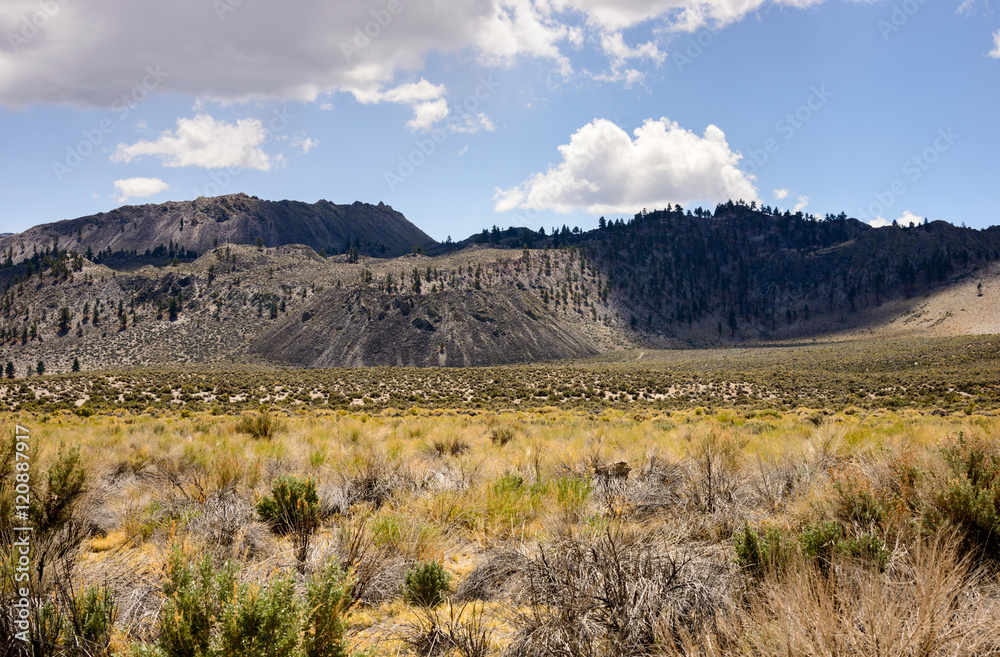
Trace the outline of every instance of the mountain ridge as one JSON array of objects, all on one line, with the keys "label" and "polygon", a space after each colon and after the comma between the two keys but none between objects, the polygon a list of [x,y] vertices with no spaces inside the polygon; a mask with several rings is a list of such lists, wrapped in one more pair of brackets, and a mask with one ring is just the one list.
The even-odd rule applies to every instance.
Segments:
[{"label": "mountain ridge", "polygon": [[362,254],[395,257],[409,252],[413,248],[431,248],[437,243],[399,213],[383,203],[372,205],[357,201],[349,205],[337,205],[323,199],[313,204],[296,201],[268,201],[240,193],[216,197],[200,197],[192,201],[123,206],[107,212],[35,226],[23,232],[0,239],[0,250],[16,262],[57,242],[60,248],[80,252],[136,252],[138,256],[162,246],[201,254],[220,244],[255,244],[259,237],[267,247],[301,243],[317,251],[342,252],[353,246]]},{"label": "mountain ridge", "polygon": [[[607,222],[594,231],[562,229],[549,234],[524,228],[488,230],[460,243],[398,246],[406,254],[381,258],[349,246],[335,256],[298,243],[275,246],[225,243],[181,258],[168,251],[134,264],[103,252],[91,259],[70,248],[47,246],[22,263],[0,263],[0,363],[11,362],[18,376],[44,362],[46,372],[68,371],[76,358],[83,370],[179,363],[260,363],[304,367],[361,366],[473,366],[579,358],[620,350],[769,344],[912,332],[970,331],[1000,333],[1000,319],[983,311],[1000,285],[1000,228],[974,230],[936,221],[920,226],[876,229],[842,215],[818,221],[795,214],[729,202],[711,212],[674,207]],[[302,218],[302,207],[289,202],[276,205]],[[360,206],[366,212],[389,212],[384,206]],[[144,206],[143,216],[155,215],[159,206]]]}]

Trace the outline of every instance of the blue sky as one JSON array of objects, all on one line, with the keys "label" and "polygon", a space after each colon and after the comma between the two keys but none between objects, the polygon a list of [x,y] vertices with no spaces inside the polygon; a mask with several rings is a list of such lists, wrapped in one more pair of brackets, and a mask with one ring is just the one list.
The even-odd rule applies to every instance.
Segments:
[{"label": "blue sky", "polygon": [[1000,174],[997,111],[1000,76],[1000,14],[990,1],[710,0],[473,0],[460,3],[396,0],[339,3],[305,0],[294,5],[265,0],[183,0],[163,4],[116,0],[5,0],[0,10],[0,233],[108,210],[123,204],[154,203],[242,191],[262,198],[389,203],[436,239],[461,238],[491,225],[594,226],[599,216],[619,217],[672,203],[709,206],[732,197],[821,215],[842,212],[877,224],[928,217],[981,228],[1000,223],[992,193]]}]

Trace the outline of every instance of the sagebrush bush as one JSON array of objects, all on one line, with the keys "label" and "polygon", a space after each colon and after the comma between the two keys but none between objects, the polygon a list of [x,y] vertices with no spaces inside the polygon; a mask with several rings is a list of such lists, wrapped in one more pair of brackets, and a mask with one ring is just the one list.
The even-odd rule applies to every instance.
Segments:
[{"label": "sagebrush bush", "polygon": [[334,560],[330,560],[307,581],[306,588],[305,611],[303,619],[303,638],[302,653],[304,657],[346,657],[348,653],[344,641],[344,635],[347,629],[348,611],[352,603],[350,593],[352,585]]},{"label": "sagebrush bush", "polygon": [[232,595],[235,585],[235,567],[229,564],[216,571],[210,556],[206,554],[199,564],[189,564],[180,548],[174,547],[167,565],[168,580],[164,585],[165,604],[160,616],[160,636],[157,647],[168,657],[200,657],[208,655],[216,624],[228,596]]},{"label": "sagebrush bush", "polygon": [[747,523],[742,529],[736,533],[735,542],[736,562],[752,580],[759,580],[769,573],[781,574],[787,566],[790,552],[783,533],[778,527],[771,527],[761,534]]},{"label": "sagebrush bush", "polygon": [[830,521],[805,526],[799,534],[798,541],[802,554],[808,559],[813,560],[822,572],[828,572],[838,551],[843,535],[843,529],[839,523]]},{"label": "sagebrush bush", "polygon": [[274,530],[281,534],[291,534],[296,549],[296,553],[301,569],[307,556],[310,537],[320,525],[320,502],[316,489],[316,483],[311,477],[301,478],[285,475],[281,475],[274,480],[270,496],[261,498],[257,504],[257,512],[264,521],[270,523]]},{"label": "sagebrush bush", "polygon": [[279,431],[281,427],[281,423],[277,420],[273,418],[267,409],[261,408],[257,413],[249,416],[243,416],[237,423],[235,427],[237,432],[248,434],[257,439],[269,439],[274,437]]},{"label": "sagebrush bush", "polygon": [[961,432],[954,443],[942,449],[942,455],[951,472],[947,481],[939,483],[932,495],[932,507],[925,515],[925,520],[931,529],[949,525],[958,529],[965,537],[966,548],[974,550],[984,557],[995,559],[1000,558],[1000,457],[995,446],[978,437],[967,439]]},{"label": "sagebrush bush", "polygon": [[78,643],[87,655],[94,657],[109,655],[112,630],[118,615],[118,608],[113,591],[107,587],[89,586],[74,599],[69,619]]},{"label": "sagebrush bush", "polygon": [[257,512],[264,521],[270,523],[280,533],[291,533],[307,529],[315,529],[319,522],[320,504],[315,482],[311,477],[301,478],[282,474],[272,482],[271,495],[260,499],[257,504]]},{"label": "sagebrush bush", "polygon": [[497,427],[492,430],[490,434],[491,443],[502,447],[513,441],[516,437],[516,434],[513,428],[507,427]]},{"label": "sagebrush bush", "polygon": [[344,657],[348,654],[344,639],[351,600],[347,578],[334,562],[329,562],[306,580],[304,592],[297,596],[293,579],[282,575],[265,583],[251,582],[237,583],[237,568],[229,562],[217,570],[208,554],[198,563],[190,563],[180,549],[175,547],[168,562],[168,580],[163,587],[166,600],[159,621],[160,636],[153,651],[143,648],[140,653],[170,657]]},{"label": "sagebrush bush", "polygon": [[237,587],[236,594],[226,602],[220,619],[216,653],[221,657],[237,656],[246,657],[292,657],[298,648],[301,611],[300,602],[295,596],[294,582],[286,577],[270,582],[266,587],[252,582]]},{"label": "sagebrush bush", "polygon": [[407,572],[404,579],[403,597],[405,601],[411,604],[424,607],[432,607],[442,602],[450,588],[451,574],[447,572],[439,562],[428,562],[419,564]]}]

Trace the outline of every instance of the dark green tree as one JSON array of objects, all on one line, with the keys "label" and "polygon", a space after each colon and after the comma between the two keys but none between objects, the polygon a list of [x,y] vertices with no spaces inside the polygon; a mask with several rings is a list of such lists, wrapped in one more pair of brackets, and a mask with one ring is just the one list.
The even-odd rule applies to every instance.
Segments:
[{"label": "dark green tree", "polygon": [[64,306],[59,310],[58,328],[60,333],[68,332],[71,325],[71,321],[72,319],[69,308]]}]

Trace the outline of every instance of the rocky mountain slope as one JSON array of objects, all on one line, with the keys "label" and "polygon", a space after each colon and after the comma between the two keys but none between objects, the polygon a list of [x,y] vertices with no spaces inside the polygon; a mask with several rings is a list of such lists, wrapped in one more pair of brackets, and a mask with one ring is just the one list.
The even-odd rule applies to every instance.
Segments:
[{"label": "rocky mountain slope", "polygon": [[[910,228],[872,228],[842,216],[822,221],[729,203],[711,213],[674,208],[608,223],[591,232],[562,230],[546,235],[525,229],[488,231],[463,245],[430,245],[431,256],[372,257],[362,252],[322,256],[310,245],[259,246],[223,243],[195,257],[116,269],[114,256],[87,258],[74,249],[45,247],[23,264],[3,263],[0,272],[0,366],[11,362],[18,377],[42,364],[45,372],[70,371],[75,359],[83,370],[181,363],[242,362],[311,367],[350,366],[463,366],[578,358],[622,349],[741,345],[925,332],[1000,333],[1000,319],[995,311],[996,266],[1000,260],[1000,229],[970,230],[941,222]],[[152,206],[142,214],[155,230],[159,211]],[[960,311],[969,321],[945,321]],[[392,212],[364,205],[364,212]]]},{"label": "rocky mountain slope", "polygon": [[436,242],[398,212],[381,203],[375,206],[358,202],[351,205],[338,205],[322,200],[314,204],[291,201],[272,202],[241,194],[209,198],[201,197],[193,201],[164,203],[160,205],[125,206],[106,213],[37,226],[19,234],[0,239],[0,251],[17,263],[56,244],[61,249],[98,254],[107,251],[143,254],[161,247],[182,253],[192,251],[200,255],[220,244],[256,244],[259,238],[268,247],[303,243],[318,252],[341,253],[353,246],[362,254],[392,258],[410,252],[414,246],[430,249]]}]

